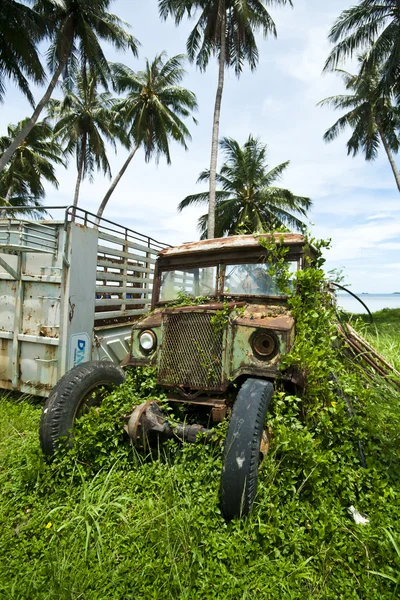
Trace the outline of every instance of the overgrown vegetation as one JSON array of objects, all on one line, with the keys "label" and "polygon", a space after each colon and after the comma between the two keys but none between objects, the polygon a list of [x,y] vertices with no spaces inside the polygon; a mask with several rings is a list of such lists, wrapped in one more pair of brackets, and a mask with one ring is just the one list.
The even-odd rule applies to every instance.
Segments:
[{"label": "overgrown vegetation", "polygon": [[[103,404],[80,419],[72,450],[61,449],[54,463],[45,462],[37,441],[40,406],[28,399],[0,399],[0,553],[8,560],[0,562],[0,598],[59,599],[137,598],[318,599],[388,599],[394,597],[400,562],[396,549],[398,540],[400,478],[399,391],[382,379],[368,380],[347,355],[336,336],[333,311],[322,289],[323,275],[320,258],[312,268],[298,274],[298,293],[289,300],[297,322],[297,339],[292,353],[285,359],[285,366],[300,365],[307,384],[303,395],[277,388],[268,422],[273,432],[270,451],[260,468],[259,489],[253,514],[246,519],[226,524],[219,511],[218,494],[222,447],[204,442],[180,446],[171,441],[146,454],[134,450],[123,433],[124,416],[143,399],[160,397],[151,370],[130,372],[127,383],[104,400]],[[356,525],[347,512],[351,504],[369,517],[367,526]],[[285,277],[277,244],[275,265]],[[360,445],[366,460],[366,469],[361,466]]]},{"label": "overgrown vegetation", "polygon": [[400,371],[400,309],[388,309],[386,308],[373,314],[373,323],[371,326],[367,316],[357,315],[357,326],[362,333],[374,346],[379,352],[383,353],[388,360]]}]

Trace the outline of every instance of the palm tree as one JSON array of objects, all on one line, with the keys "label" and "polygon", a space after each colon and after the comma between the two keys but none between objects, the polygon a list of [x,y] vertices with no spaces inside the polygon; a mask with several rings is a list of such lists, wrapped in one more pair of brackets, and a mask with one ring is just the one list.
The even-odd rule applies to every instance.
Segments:
[{"label": "palm tree", "polygon": [[400,176],[392,153],[398,153],[400,145],[397,134],[400,124],[398,109],[392,104],[390,95],[384,95],[379,87],[380,72],[374,64],[365,66],[365,55],[358,58],[361,66],[359,74],[353,75],[343,70],[336,69],[335,72],[339,74],[344,82],[347,90],[353,93],[329,97],[323,100],[318,104],[331,106],[336,110],[346,110],[345,114],[338,119],[334,125],[327,130],[324,136],[325,141],[330,142],[335,139],[348,125],[354,131],[347,143],[348,154],[357,155],[359,151],[363,152],[367,161],[373,160],[377,157],[380,144],[382,142],[389,160],[399,190],[400,192]]},{"label": "palm tree", "polygon": [[152,63],[146,60],[146,70],[136,73],[124,65],[116,64],[113,69],[115,85],[118,92],[127,92],[127,96],[117,107],[119,117],[128,127],[128,135],[132,142],[132,150],[103,199],[96,216],[101,217],[111,195],[140,146],[144,149],[146,163],[155,155],[157,162],[163,154],[170,165],[171,161],[169,143],[170,139],[176,141],[187,150],[187,141],[191,139],[189,131],[181,118],[190,117],[197,108],[196,97],[194,93],[178,85],[182,80],[185,74],[182,64],[184,60],[184,55],[178,55],[167,60],[166,53],[156,56]]},{"label": "palm tree", "polygon": [[[272,186],[289,165],[287,161],[269,170],[266,160],[267,147],[251,135],[242,147],[232,138],[223,138],[220,142],[220,146],[225,155],[226,159],[217,176],[217,182],[222,188],[216,192],[215,235],[219,237],[245,232],[250,233],[270,231],[286,225],[302,231],[305,225],[295,214],[305,216],[312,203],[309,198],[294,195],[289,190]],[[179,211],[190,205],[208,203],[208,191],[188,196],[177,205]],[[199,228],[202,240],[207,237],[208,214],[199,218]],[[209,181],[211,171],[205,170],[200,174],[198,182]]]},{"label": "palm tree", "polygon": [[4,101],[5,87],[5,79],[10,79],[14,81],[33,106],[34,100],[29,85],[29,80],[39,83],[43,82],[45,74],[37,50],[37,44],[46,34],[46,24],[42,17],[26,5],[14,0],[0,0],[0,102]]},{"label": "palm tree", "polygon": [[55,100],[49,100],[49,116],[56,120],[54,131],[55,136],[60,139],[66,153],[71,155],[75,153],[78,172],[73,205],[77,207],[81,181],[86,176],[92,179],[94,168],[111,177],[111,172],[107,156],[104,140],[106,140],[116,149],[116,139],[122,140],[127,145],[121,129],[116,122],[113,111],[115,101],[108,92],[99,93],[95,76],[84,72],[74,74],[72,83],[67,80],[64,89],[64,97],[63,101]]},{"label": "palm tree", "polygon": [[216,177],[218,150],[219,126],[225,67],[234,67],[236,75],[240,76],[245,60],[253,71],[256,67],[259,57],[254,33],[261,30],[265,37],[269,34],[277,35],[274,22],[264,5],[269,6],[275,4],[284,5],[293,3],[289,0],[159,0],[160,16],[165,19],[171,14],[178,26],[185,14],[190,18],[194,18],[198,10],[200,15],[187,41],[187,50],[190,61],[196,60],[197,67],[204,71],[208,65],[211,54],[218,56],[219,64],[218,83],[215,102],[212,137],[209,185],[209,201],[208,234],[210,238],[214,237],[215,221]]},{"label": "palm tree", "polygon": [[[41,201],[45,195],[43,179],[58,188],[58,183],[55,173],[55,165],[64,165],[61,148],[54,139],[52,127],[46,120],[35,124],[23,142],[17,149],[8,165],[0,174],[0,205],[5,206],[31,206],[37,208],[41,206]],[[14,138],[25,125],[26,119],[17,124],[8,126],[8,135],[0,137],[0,154],[9,146],[10,140]],[[36,213],[35,209],[32,214]]]},{"label": "palm tree", "polygon": [[61,74],[67,75],[78,64],[78,58],[91,72],[95,73],[103,85],[107,88],[107,79],[110,75],[110,68],[100,44],[100,40],[111,43],[118,49],[124,50],[130,48],[135,56],[137,55],[137,41],[124,30],[125,23],[116,16],[106,11],[112,0],[37,0],[33,8],[46,19],[50,30],[51,43],[48,53],[48,66],[53,74],[46,91],[44,95],[37,105],[31,117],[4,153],[0,160],[0,171],[4,168],[14,152],[38,119],[41,112],[49,100]]},{"label": "palm tree", "polygon": [[359,3],[342,12],[330,31],[329,38],[332,42],[337,44],[329,56],[325,66],[325,70],[337,67],[340,60],[350,57],[359,50],[369,50],[366,59],[368,65],[381,64],[381,83],[387,92],[394,84],[398,85],[400,73],[399,65],[400,47],[400,3],[396,0],[363,0]]}]

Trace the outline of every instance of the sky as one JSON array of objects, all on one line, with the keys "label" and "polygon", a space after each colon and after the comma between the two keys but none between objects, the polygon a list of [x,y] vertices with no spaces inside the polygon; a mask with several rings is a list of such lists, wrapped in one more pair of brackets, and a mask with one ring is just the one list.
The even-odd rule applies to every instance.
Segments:
[{"label": "sky", "polygon": [[[332,239],[330,250],[326,252],[326,270],[342,270],[346,282],[354,292],[383,293],[400,292],[400,199],[389,163],[382,147],[377,161],[367,163],[361,155],[354,158],[347,156],[346,143],[350,136],[349,130],[328,145],[323,140],[323,134],[341,115],[329,108],[316,105],[323,98],[344,92],[341,81],[336,74],[321,74],[331,46],[327,38],[330,27],[342,11],[356,0],[293,0],[294,7],[270,7],[270,12],[277,26],[278,38],[257,36],[260,58],[257,70],[252,73],[246,66],[239,80],[230,70],[226,72],[219,137],[230,136],[243,144],[251,133],[268,146],[268,161],[271,168],[289,159],[290,164],[279,184],[297,195],[310,197],[314,203],[309,215],[309,228],[315,238]],[[217,79],[217,64],[215,58],[203,74],[193,65],[186,63],[187,75],[181,84],[196,93],[199,107],[196,117],[198,124],[187,121],[192,137],[188,151],[171,142],[172,165],[167,166],[165,161],[145,163],[143,154],[138,152],[109,201],[103,216],[171,245],[198,239],[197,218],[206,211],[205,207],[189,208],[178,214],[176,206],[186,195],[204,190],[204,185],[196,184],[199,173],[209,167],[212,123]],[[143,68],[145,58],[153,59],[156,54],[166,50],[169,57],[185,52],[186,41],[192,24],[185,20],[177,29],[172,20],[160,21],[157,0],[114,0],[111,10],[131,25],[131,33],[141,42],[138,59],[127,53],[118,53],[107,45],[106,54],[109,60],[126,64],[136,71]],[[0,109],[0,134],[5,132],[8,123],[15,123],[30,114],[29,102],[9,83],[5,100]],[[67,170],[58,168],[59,190],[48,186],[46,204],[59,206],[72,204],[76,177],[76,167],[72,159]],[[78,205],[95,213],[110,182],[100,174],[95,174],[94,183],[83,182]],[[109,158],[113,175],[117,174],[128,153],[120,147],[116,156],[110,147]],[[36,90],[35,94],[38,99],[42,90]],[[352,63],[344,67],[352,71]]]}]

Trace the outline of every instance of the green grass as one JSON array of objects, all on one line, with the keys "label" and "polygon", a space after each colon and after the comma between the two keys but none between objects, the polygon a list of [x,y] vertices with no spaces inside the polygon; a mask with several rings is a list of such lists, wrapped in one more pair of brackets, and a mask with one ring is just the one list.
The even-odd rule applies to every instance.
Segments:
[{"label": "green grass", "polygon": [[[146,456],[133,450],[123,438],[119,417],[130,406],[155,392],[151,378],[134,378],[106,401],[99,412],[84,416],[73,452],[62,452],[54,464],[47,463],[39,448],[38,433],[41,405],[27,398],[16,399],[6,395],[0,399],[0,598],[72,600],[127,599],[210,599],[327,600],[348,599],[383,600],[392,598],[400,569],[400,559],[391,540],[400,543],[400,394],[382,380],[343,390],[356,416],[349,416],[347,403],[339,396],[336,402],[321,407],[313,427],[300,417],[303,406],[298,398],[277,393],[270,422],[274,433],[270,454],[261,465],[258,496],[253,514],[247,519],[226,524],[218,509],[218,489],[221,466],[221,446],[202,443],[180,447],[171,441]],[[367,334],[391,360],[398,360],[398,316],[392,312],[377,316],[375,328],[368,328]],[[351,504],[369,516],[370,523],[364,527],[355,524],[346,511]],[[357,445],[360,438],[367,461],[367,469],[361,468]]]},{"label": "green grass", "polygon": [[357,316],[358,323],[363,325],[359,328],[363,334],[370,343],[400,372],[400,309],[384,309],[373,314],[373,324],[369,325],[369,318],[366,316]]}]

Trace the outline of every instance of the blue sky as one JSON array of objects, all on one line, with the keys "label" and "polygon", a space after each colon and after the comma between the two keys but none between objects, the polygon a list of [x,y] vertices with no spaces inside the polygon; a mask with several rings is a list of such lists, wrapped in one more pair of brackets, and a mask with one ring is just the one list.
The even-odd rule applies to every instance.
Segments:
[{"label": "blue sky", "polygon": [[[354,291],[388,293],[400,290],[400,198],[383,147],[376,162],[368,163],[361,156],[353,158],[347,156],[345,145],[349,135],[344,134],[331,144],[325,144],[321,136],[338,116],[330,109],[315,106],[322,98],[343,92],[341,80],[333,74],[321,74],[324,62],[330,50],[327,34],[335,18],[351,4],[351,0],[294,0],[295,7],[270,8],[278,30],[278,40],[259,38],[260,63],[255,74],[246,69],[238,80],[232,72],[227,72],[219,135],[232,137],[243,143],[251,132],[268,145],[269,162],[271,167],[290,159],[290,164],[280,184],[297,194],[312,197],[313,203],[310,219],[313,236],[332,239],[332,248],[327,254],[327,269],[344,269],[346,280]],[[184,196],[202,189],[196,182],[199,172],[209,165],[211,130],[217,75],[217,62],[212,61],[206,73],[201,73],[193,66],[187,63],[187,76],[182,84],[196,93],[199,105],[198,126],[189,123],[193,138],[188,152],[171,144],[172,165],[168,167],[165,162],[145,164],[143,154],[137,154],[113,195],[104,216],[171,244],[197,239],[197,217],[205,211],[193,208],[178,214],[175,207]],[[150,59],[165,49],[170,57],[183,52],[191,24],[184,21],[178,29],[172,21],[160,22],[156,0],[115,0],[111,10],[131,24],[131,31],[141,42],[139,59],[107,49],[108,59],[122,62],[137,70],[142,68],[145,56]],[[9,84],[4,105],[0,108],[0,132],[4,132],[8,123],[14,123],[28,115],[31,108],[19,92]],[[48,189],[48,204],[64,205],[72,203],[76,173],[72,160],[67,170],[58,170],[59,190]],[[92,185],[86,181],[81,189],[80,206],[96,212],[109,181],[99,174]],[[116,157],[110,148],[111,171],[116,174],[126,157],[126,151],[120,148]]]}]

